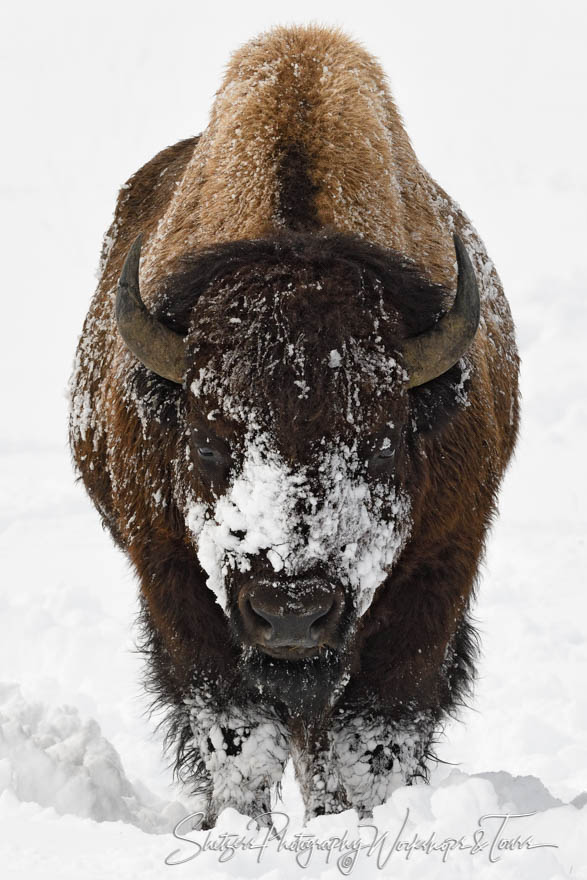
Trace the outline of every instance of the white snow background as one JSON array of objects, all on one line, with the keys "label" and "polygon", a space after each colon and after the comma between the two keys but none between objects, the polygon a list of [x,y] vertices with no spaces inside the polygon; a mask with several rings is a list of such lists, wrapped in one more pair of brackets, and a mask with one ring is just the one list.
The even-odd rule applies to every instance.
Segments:
[{"label": "white snow background", "polygon": [[[173,786],[140,684],[142,661],[133,651],[136,584],[80,487],[74,484],[66,441],[66,387],[78,334],[93,290],[101,238],[110,221],[118,187],[159,149],[202,130],[229,52],[259,31],[277,23],[317,21],[339,25],[381,59],[419,158],[445,189],[463,206],[482,235],[505,284],[517,325],[522,359],[523,425],[520,443],[502,492],[500,516],[493,531],[476,609],[484,649],[473,707],[448,727],[438,754],[449,763],[434,770],[431,785],[400,789],[373,819],[390,846],[410,810],[402,837],[470,838],[482,814],[534,813],[512,821],[503,834],[557,846],[516,852],[467,852],[394,852],[383,868],[366,850],[358,855],[351,877],[577,879],[587,873],[587,748],[587,578],[585,480],[587,277],[585,250],[587,231],[585,3],[518,0],[362,3],[300,0],[294,4],[162,2],[27,2],[3,4],[0,17],[2,105],[2,296],[0,482],[0,877],[12,878],[246,878],[340,877],[335,853],[314,852],[305,871],[292,853],[271,848],[224,858],[211,851],[175,868],[163,862],[179,846],[177,859],[196,855],[195,846],[174,841],[168,831],[190,806],[186,794]],[[344,832],[358,839],[357,816],[352,812],[314,820],[305,830],[321,841]],[[279,808],[290,814],[292,836],[301,823],[301,801],[289,774]],[[219,830],[242,832],[248,819],[225,810]]]}]

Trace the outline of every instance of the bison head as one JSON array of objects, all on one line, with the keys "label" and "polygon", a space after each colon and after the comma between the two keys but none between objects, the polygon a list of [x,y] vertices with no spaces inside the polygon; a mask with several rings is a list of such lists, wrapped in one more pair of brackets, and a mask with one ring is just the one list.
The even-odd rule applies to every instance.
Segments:
[{"label": "bison head", "polygon": [[[271,240],[229,243],[184,259],[179,270],[162,284],[157,315],[147,312],[139,292],[140,239],[131,248],[121,276],[117,301],[117,323],[125,343],[147,369],[183,388],[176,494],[200,565],[250,663],[266,682],[279,669],[331,668],[330,685],[341,678],[362,620],[407,542],[427,483],[420,436],[437,428],[456,405],[464,379],[462,358],[471,344],[479,321],[479,297],[473,269],[461,241],[455,237],[458,272],[457,294],[449,310],[445,309],[452,292],[430,282],[420,268],[400,255],[348,236],[289,234]],[[287,677],[280,675],[274,688],[282,694]]]}]

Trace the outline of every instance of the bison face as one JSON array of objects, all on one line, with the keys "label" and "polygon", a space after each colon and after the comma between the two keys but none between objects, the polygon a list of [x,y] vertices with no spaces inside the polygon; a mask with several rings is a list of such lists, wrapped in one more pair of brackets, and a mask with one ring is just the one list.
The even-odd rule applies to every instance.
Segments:
[{"label": "bison face", "polygon": [[[450,370],[470,343],[478,320],[479,300],[461,314],[475,297],[460,288],[473,273],[467,258],[458,248],[459,288],[453,309],[434,325],[451,293],[430,283],[416,267],[398,255],[348,237],[299,235],[262,242],[235,243],[192,257],[161,291],[159,319],[146,313],[135,284],[127,283],[135,302],[119,295],[118,323],[126,343],[148,368],[183,385],[186,443],[180,439],[175,491],[201,569],[252,664],[269,657],[271,669],[281,661],[330,665],[339,678],[365,612],[392,571],[412,528],[414,500],[425,483],[418,429],[422,421],[417,388]],[[161,318],[172,319],[180,334],[163,325]],[[130,274],[124,267],[121,290]],[[432,404],[429,413],[447,410]]]},{"label": "bison face", "polygon": [[[208,576],[208,585],[230,618],[243,642],[278,658],[297,659],[314,655],[326,648],[342,650],[357,619],[367,610],[379,585],[385,580],[410,530],[410,497],[401,485],[395,461],[403,452],[392,427],[374,439],[338,441],[323,436],[310,442],[303,458],[291,458],[270,429],[262,427],[251,415],[251,423],[240,439],[233,434],[233,453],[228,461],[226,441],[209,427],[196,423],[192,432],[192,454],[201,482],[208,485],[209,494],[198,491],[186,508],[186,520],[197,547],[198,560]],[[195,383],[201,401],[202,388]]]}]

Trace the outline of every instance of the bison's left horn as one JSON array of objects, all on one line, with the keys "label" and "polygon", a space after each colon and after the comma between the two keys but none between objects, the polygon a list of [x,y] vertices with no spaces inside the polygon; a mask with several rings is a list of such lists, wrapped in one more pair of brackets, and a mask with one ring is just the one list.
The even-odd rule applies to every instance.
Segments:
[{"label": "bison's left horn", "polygon": [[140,234],[135,240],[126,258],[119,281],[116,302],[116,320],[119,331],[128,348],[146,367],[159,375],[178,384],[182,384],[185,360],[183,340],[181,336],[164,325],[148,312],[140,296],[139,283],[139,268],[142,237]]},{"label": "bison's left horn", "polygon": [[403,364],[409,376],[408,387],[412,388],[428,382],[444,373],[454,365],[468,349],[472,342],[478,328],[480,316],[480,305],[479,292],[474,270],[467,252],[460,238],[455,233],[454,238],[458,270],[457,292],[451,309],[430,329],[414,337],[409,338],[400,346]]}]

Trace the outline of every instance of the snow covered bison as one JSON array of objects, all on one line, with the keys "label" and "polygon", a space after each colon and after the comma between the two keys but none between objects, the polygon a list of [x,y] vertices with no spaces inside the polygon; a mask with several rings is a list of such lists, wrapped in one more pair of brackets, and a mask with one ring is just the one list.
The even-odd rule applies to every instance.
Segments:
[{"label": "snow covered bison", "polygon": [[472,678],[476,643],[468,611],[498,488],[515,441],[518,423],[517,358],[511,315],[494,267],[466,216],[418,164],[377,61],[339,32],[313,26],[276,29],[250,42],[233,55],[204,133],[160,152],[123,186],[103,250],[100,281],[81,335],[72,382],[71,441],[77,469],[106,526],[133,563],[140,580],[143,629],[151,690],[168,710],[168,729],[179,775],[205,797],[208,827],[226,805],[250,814],[270,809],[270,793],[291,754],[309,816],[354,807],[365,815],[401,784],[426,775],[435,736],[446,717],[460,705]]}]

